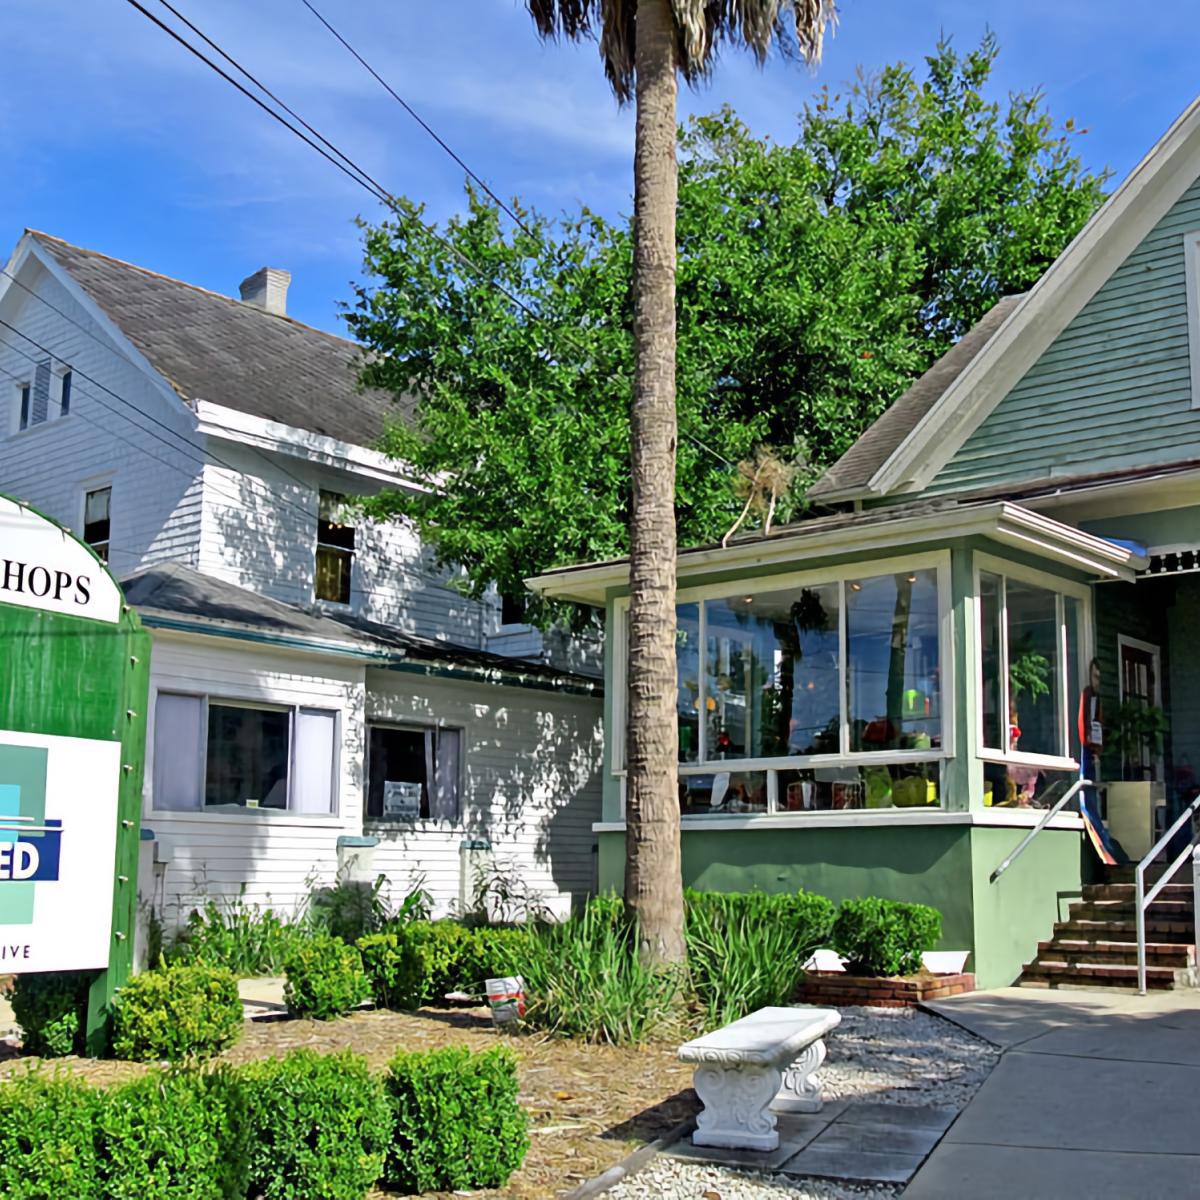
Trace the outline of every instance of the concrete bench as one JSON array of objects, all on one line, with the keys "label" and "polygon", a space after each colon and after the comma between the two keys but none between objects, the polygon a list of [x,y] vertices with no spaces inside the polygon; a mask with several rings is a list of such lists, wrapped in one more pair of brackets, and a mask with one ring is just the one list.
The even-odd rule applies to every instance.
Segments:
[{"label": "concrete bench", "polygon": [[704,1105],[692,1141],[697,1145],[769,1151],[780,1145],[775,1116],[780,1112],[817,1112],[823,1107],[820,1087],[813,1076],[826,1057],[823,1037],[841,1021],[837,1010],[808,1007],[767,1007],[683,1045],[677,1054],[681,1061],[695,1064],[694,1087]]}]

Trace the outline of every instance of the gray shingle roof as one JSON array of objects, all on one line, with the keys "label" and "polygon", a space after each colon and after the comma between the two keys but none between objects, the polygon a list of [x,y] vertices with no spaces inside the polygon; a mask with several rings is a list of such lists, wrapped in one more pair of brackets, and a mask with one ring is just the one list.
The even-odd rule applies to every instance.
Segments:
[{"label": "gray shingle roof", "polygon": [[863,489],[934,405],[977,356],[1024,296],[1014,295],[1002,298],[946,353],[885,411],[806,494],[814,500],[822,500],[843,492]]},{"label": "gray shingle roof", "polygon": [[204,400],[277,422],[363,446],[373,446],[382,434],[385,418],[409,416],[412,404],[394,404],[386,393],[357,391],[355,363],[360,349],[355,343],[245,303],[67,243],[44,233],[29,231],[41,246],[49,251],[185,401]]},{"label": "gray shingle roof", "polygon": [[528,685],[549,689],[600,694],[601,681],[533,660],[504,656],[476,648],[401,633],[391,627],[347,615],[305,610],[258,594],[172,561],[144,567],[120,580],[127,601],[149,627],[173,627],[220,636],[241,637],[370,658],[386,668],[401,662],[447,668],[500,683],[519,679]]}]

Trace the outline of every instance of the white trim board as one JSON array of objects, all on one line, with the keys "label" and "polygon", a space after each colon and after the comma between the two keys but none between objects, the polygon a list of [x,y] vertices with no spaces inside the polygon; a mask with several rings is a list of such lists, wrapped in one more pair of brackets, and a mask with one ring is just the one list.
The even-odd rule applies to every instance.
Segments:
[{"label": "white trim board", "polygon": [[[1042,809],[999,809],[993,808],[980,811],[960,812],[895,809],[873,811],[861,810],[821,813],[758,814],[738,816],[680,817],[680,831],[705,830],[735,831],[761,829],[769,830],[866,826],[963,825],[1002,828],[1033,828],[1046,813]],[[1049,829],[1083,831],[1082,819],[1075,813],[1060,813],[1047,824]],[[625,821],[602,821],[591,825],[594,833],[625,832]]]}]

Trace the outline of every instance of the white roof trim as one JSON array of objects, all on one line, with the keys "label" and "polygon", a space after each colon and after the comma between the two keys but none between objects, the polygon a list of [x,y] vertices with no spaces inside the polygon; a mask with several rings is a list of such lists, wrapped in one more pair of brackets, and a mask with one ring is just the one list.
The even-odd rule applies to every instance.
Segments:
[{"label": "white roof trim", "polygon": [[867,490],[875,494],[922,490],[958,451],[969,435],[1027,372],[1061,332],[1200,175],[1200,97],[1187,108],[1034,285],[983,348],[871,478]]},{"label": "white roof trim", "polygon": [[378,451],[274,421],[206,400],[196,399],[193,406],[198,419],[198,432],[210,437],[287,455],[339,470],[370,478],[387,485],[412,491],[426,490],[403,474],[394,461]]},{"label": "white roof trim", "polygon": [[[755,569],[811,558],[851,553],[866,556],[920,542],[944,543],[949,539],[973,535],[983,535],[1104,579],[1132,580],[1146,561],[1127,548],[1007,501],[988,504],[947,508],[860,525],[844,524],[807,532],[801,527],[792,532],[733,544],[725,550],[717,546],[681,552],[677,560],[677,578],[681,585],[689,576],[712,570],[740,570],[750,575]],[[603,606],[609,589],[627,586],[629,567],[627,559],[551,571],[525,581],[528,588],[546,597]]]}]

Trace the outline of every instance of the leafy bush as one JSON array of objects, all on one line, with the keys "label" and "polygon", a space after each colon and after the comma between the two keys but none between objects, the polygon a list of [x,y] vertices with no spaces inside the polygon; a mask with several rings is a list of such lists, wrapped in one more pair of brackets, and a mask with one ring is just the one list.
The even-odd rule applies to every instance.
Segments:
[{"label": "leafy bush", "polygon": [[74,1077],[48,1078],[36,1071],[0,1086],[0,1195],[13,1200],[43,1200],[67,1196],[75,1200],[99,1200],[103,1197],[93,1129],[100,1095]]},{"label": "leafy bush", "polygon": [[849,899],[842,903],[832,930],[833,948],[847,960],[845,969],[856,974],[889,976],[913,973],[920,969],[922,952],[935,946],[941,934],[941,914],[934,908],[921,904],[897,902],[878,898]]},{"label": "leafy bush", "polygon": [[239,898],[220,901],[209,900],[201,909],[190,912],[187,922],[164,955],[169,963],[197,963],[226,967],[240,977],[280,974],[287,956],[298,941],[308,934],[303,923],[286,921],[271,908],[259,908]]},{"label": "leafy bush", "polygon": [[827,939],[836,914],[833,903],[824,897],[802,891],[782,894],[697,892],[685,891],[685,928],[690,976],[707,1028],[712,1029],[742,1017],[766,1005],[784,1005],[792,999],[807,960]]},{"label": "leafy bush", "polygon": [[212,1072],[186,1071],[156,1072],[103,1093],[98,1111],[97,1140],[103,1183],[101,1195],[110,1200],[218,1200],[248,1194],[247,1154],[252,1128],[231,1071],[224,1069]]},{"label": "leafy bush", "polygon": [[251,1195],[270,1200],[362,1200],[381,1174],[391,1134],[391,1110],[381,1081],[369,1073],[365,1060],[348,1052],[325,1055],[301,1048],[282,1058],[251,1063],[237,1069],[236,1079],[253,1131],[248,1152]]},{"label": "leafy bush", "polygon": [[370,934],[358,940],[357,945],[362,957],[363,967],[370,982],[372,996],[376,1005],[386,1009],[412,1010],[419,1007],[425,994],[427,978],[425,959],[413,938],[401,927],[390,931]]},{"label": "leafy bush", "polygon": [[678,971],[647,968],[638,957],[637,931],[631,922],[616,917],[611,905],[592,903],[581,914],[563,922],[536,927],[530,937],[522,971],[528,1003],[526,1021],[557,1034],[620,1045],[640,1042],[651,1034],[668,1032],[680,1009],[682,977]]},{"label": "leafy bush", "polygon": [[538,926],[469,926],[454,920],[440,920],[435,922],[417,921],[407,926],[407,931],[421,955],[424,964],[425,982],[422,1002],[436,1004],[441,1002],[446,993],[454,991],[482,992],[487,978],[521,973],[530,940]]},{"label": "leafy bush", "polygon": [[84,1052],[88,993],[95,976],[93,972],[78,971],[72,972],[25,974],[17,976],[10,998],[15,1019],[22,1029],[24,1049],[27,1053],[44,1057],[60,1057]]},{"label": "leafy bush", "polygon": [[363,969],[362,957],[358,949],[328,934],[316,933],[294,947],[285,962],[286,981],[284,995],[288,1010],[292,1015],[326,1020],[347,1013],[371,996],[371,985]]},{"label": "leafy bush", "polygon": [[242,1031],[243,1011],[234,974],[226,968],[196,964],[169,966],[135,975],[119,990],[114,1000],[112,1049],[115,1056],[136,1061],[204,1061],[235,1043]]},{"label": "leafy bush", "polygon": [[385,1083],[393,1113],[393,1132],[385,1169],[386,1183],[406,1192],[502,1187],[522,1162],[529,1145],[526,1115],[517,1103],[518,1085],[515,1059],[504,1046],[473,1055],[463,1046],[422,1053],[400,1053],[391,1061]]},{"label": "leafy bush", "polygon": [[381,874],[370,884],[346,877],[340,877],[334,885],[314,889],[309,896],[308,919],[310,927],[352,944],[362,937],[381,930],[391,918],[390,909],[381,894],[386,878]]}]

